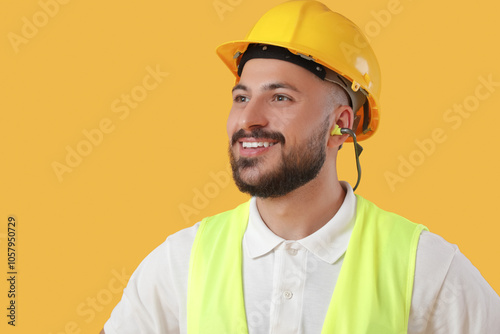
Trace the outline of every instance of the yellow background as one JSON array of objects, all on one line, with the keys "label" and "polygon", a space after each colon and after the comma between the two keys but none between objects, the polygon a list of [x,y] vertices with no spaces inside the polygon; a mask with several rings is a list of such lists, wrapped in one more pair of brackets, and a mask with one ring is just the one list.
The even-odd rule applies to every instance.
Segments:
[{"label": "yellow background", "polygon": [[[262,14],[281,0],[130,1],[62,0],[23,1],[5,0],[0,3],[0,156],[0,231],[2,276],[7,272],[5,247],[8,215],[14,215],[18,222],[17,327],[6,326],[7,282],[3,278],[0,284],[1,333],[98,333],[120,297],[126,275],[130,275],[143,258],[171,233],[191,225],[203,217],[232,207],[245,199],[227,179],[227,167],[225,122],[231,102],[232,76],[215,55],[214,48],[222,42],[242,38]],[[353,20],[366,31],[380,62],[383,76],[381,125],[375,137],[363,143],[361,186],[357,192],[386,209],[428,226],[430,230],[457,244],[496,291],[500,293],[498,191],[500,187],[498,149],[500,86],[478,88],[482,78],[500,83],[498,5],[493,1],[458,2],[421,0],[329,1],[325,4]],[[157,85],[127,114],[115,111],[123,94],[140,93],[148,68],[169,74],[156,80]],[[59,180],[54,170],[54,162],[66,165],[67,147],[74,150],[79,146],[87,155]],[[351,144],[341,154],[340,176],[354,184],[356,176]],[[387,179],[388,173],[399,174],[401,158],[420,164],[391,186]],[[438,128],[446,137],[426,154],[420,153],[416,141],[426,142]],[[470,116],[450,122],[448,108],[469,102]],[[109,131],[89,149],[84,132],[101,127]],[[483,99],[473,100],[478,89]],[[24,27],[36,21],[35,30]],[[150,89],[155,81],[147,79]]]}]

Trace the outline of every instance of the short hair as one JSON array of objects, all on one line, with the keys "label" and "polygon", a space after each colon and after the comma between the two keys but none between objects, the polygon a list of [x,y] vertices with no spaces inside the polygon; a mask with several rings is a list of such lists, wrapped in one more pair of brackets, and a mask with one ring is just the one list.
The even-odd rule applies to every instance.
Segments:
[{"label": "short hair", "polygon": [[334,106],[334,108],[338,108],[339,106],[346,105],[351,106],[351,102],[349,96],[345,90],[340,85],[326,81],[326,83],[330,85],[331,87],[331,94],[332,102]]}]

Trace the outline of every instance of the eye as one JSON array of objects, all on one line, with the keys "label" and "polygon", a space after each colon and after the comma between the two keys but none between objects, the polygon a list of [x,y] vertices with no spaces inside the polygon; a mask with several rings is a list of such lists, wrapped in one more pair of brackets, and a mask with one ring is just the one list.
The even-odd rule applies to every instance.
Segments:
[{"label": "eye", "polygon": [[233,99],[233,101],[237,103],[242,103],[250,101],[248,100],[250,99],[246,96],[242,95],[236,95]]},{"label": "eye", "polygon": [[281,94],[276,94],[273,98],[273,100],[281,102],[288,101],[292,101],[292,100],[289,96]]}]

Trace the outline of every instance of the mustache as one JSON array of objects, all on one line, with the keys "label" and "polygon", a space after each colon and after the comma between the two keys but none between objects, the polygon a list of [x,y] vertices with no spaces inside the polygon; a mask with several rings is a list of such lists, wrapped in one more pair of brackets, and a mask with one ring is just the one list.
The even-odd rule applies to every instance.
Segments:
[{"label": "mustache", "polygon": [[285,143],[285,139],[283,135],[279,132],[275,132],[267,131],[261,128],[257,128],[259,129],[252,130],[251,132],[247,132],[242,129],[239,130],[232,135],[231,141],[231,145],[232,145],[240,139],[243,138],[263,138],[275,140],[280,143],[283,144]]}]

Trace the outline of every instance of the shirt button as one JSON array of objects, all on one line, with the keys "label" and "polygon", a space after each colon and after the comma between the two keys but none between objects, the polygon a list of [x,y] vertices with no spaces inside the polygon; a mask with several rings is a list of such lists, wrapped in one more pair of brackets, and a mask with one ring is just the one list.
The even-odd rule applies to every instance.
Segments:
[{"label": "shirt button", "polygon": [[291,248],[289,248],[288,251],[289,255],[295,256],[297,253],[298,252],[297,249]]},{"label": "shirt button", "polygon": [[293,293],[289,291],[285,291],[283,294],[284,298],[289,299],[291,299],[293,297]]}]

